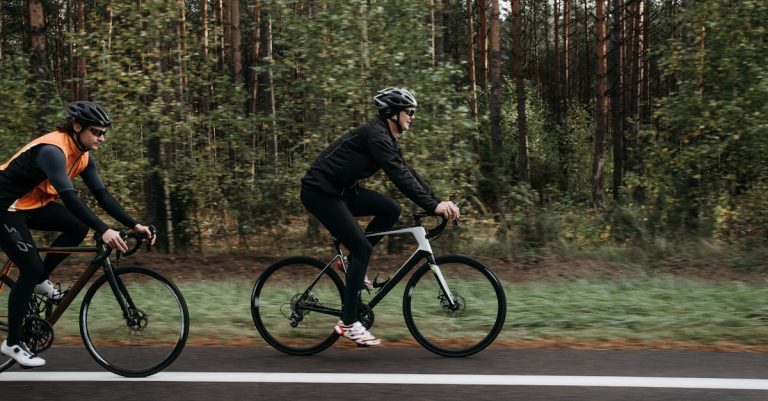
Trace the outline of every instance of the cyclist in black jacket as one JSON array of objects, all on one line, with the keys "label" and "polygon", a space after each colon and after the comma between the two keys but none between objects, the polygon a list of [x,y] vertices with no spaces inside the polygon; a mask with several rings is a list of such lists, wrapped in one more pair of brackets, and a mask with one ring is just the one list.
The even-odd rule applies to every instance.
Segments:
[{"label": "cyclist in black jacket", "polygon": [[362,187],[359,181],[370,176],[382,169],[400,191],[426,211],[441,214],[451,220],[458,218],[460,214],[458,207],[450,201],[441,201],[418,174],[404,159],[397,143],[398,136],[409,128],[415,117],[416,100],[408,90],[389,87],[380,91],[372,98],[380,116],[342,135],[318,156],[301,180],[301,200],[304,205],[349,251],[348,281],[343,297],[342,318],[334,328],[336,332],[362,346],[379,345],[381,341],[372,335],[357,319],[359,292],[363,287],[368,263],[374,246],[381,237],[367,238],[355,220],[355,216],[374,216],[365,231],[381,231],[390,228],[399,218],[401,208],[395,200],[382,194]]}]

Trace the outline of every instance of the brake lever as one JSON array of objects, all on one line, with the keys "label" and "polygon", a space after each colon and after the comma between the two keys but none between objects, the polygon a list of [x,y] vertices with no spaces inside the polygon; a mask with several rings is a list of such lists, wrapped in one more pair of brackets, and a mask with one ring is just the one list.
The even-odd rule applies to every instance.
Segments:
[{"label": "brake lever", "polygon": [[157,229],[154,225],[149,225],[148,227],[151,233],[151,237],[149,239],[148,237],[147,248],[147,254],[151,254],[152,240],[156,237],[156,233]]}]

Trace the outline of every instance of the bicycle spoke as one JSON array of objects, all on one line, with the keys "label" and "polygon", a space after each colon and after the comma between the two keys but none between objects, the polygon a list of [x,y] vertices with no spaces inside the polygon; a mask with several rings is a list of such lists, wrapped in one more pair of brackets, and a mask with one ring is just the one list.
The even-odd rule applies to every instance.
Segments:
[{"label": "bicycle spoke", "polygon": [[[280,261],[271,266],[259,277],[252,295],[252,311],[255,325],[264,339],[275,348],[287,353],[304,355],[318,352],[333,343],[336,338],[332,328],[338,320],[341,306],[341,281],[335,273],[326,271],[320,275],[324,265],[318,261],[307,258],[297,258]],[[307,290],[314,281],[315,286]]]},{"label": "bicycle spoke", "polygon": [[96,360],[106,368],[116,373],[128,376],[146,376],[162,369],[173,361],[184,346],[188,332],[188,314],[184,300],[173,284],[162,276],[150,270],[138,268],[116,269],[118,278],[134,303],[124,311],[108,281],[104,277],[95,283],[86,296],[81,311],[81,327],[83,338],[87,347]]},{"label": "bicycle spoke", "polygon": [[506,308],[503,290],[497,280],[481,263],[465,257],[438,258],[438,265],[453,297],[452,303],[432,270],[427,267],[419,270],[408,283],[405,296],[404,313],[408,326],[415,338],[426,348],[433,352],[446,356],[466,356],[480,351],[493,341],[501,329]]}]

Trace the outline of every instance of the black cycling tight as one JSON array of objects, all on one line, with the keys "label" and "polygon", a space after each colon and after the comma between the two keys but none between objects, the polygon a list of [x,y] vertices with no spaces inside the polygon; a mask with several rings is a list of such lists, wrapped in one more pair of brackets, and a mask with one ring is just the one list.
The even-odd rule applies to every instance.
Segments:
[{"label": "black cycling tight", "polygon": [[49,254],[42,262],[29,229],[62,232],[53,242],[50,246],[76,246],[80,244],[87,234],[89,228],[76,218],[61,204],[51,202],[42,208],[33,210],[12,212],[0,211],[0,247],[19,269],[19,276],[9,296],[8,307],[8,345],[15,345],[22,340],[21,330],[25,313],[35,285],[47,279],[55,267],[66,258],[68,254]]},{"label": "black cycling tight", "polygon": [[398,220],[400,213],[400,206],[395,200],[377,192],[361,188],[356,195],[348,199],[342,199],[322,193],[305,189],[301,190],[301,200],[304,205],[349,251],[348,280],[343,297],[342,320],[345,324],[353,324],[357,319],[357,310],[359,299],[359,292],[363,287],[364,278],[373,247],[382,237],[366,238],[354,216],[375,216],[367,226],[366,231],[382,231],[388,229]]}]

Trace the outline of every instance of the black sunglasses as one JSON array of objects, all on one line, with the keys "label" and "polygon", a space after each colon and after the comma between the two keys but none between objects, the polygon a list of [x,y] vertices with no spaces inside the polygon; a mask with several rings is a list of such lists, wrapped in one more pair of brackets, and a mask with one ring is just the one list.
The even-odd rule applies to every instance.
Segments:
[{"label": "black sunglasses", "polygon": [[413,117],[415,114],[415,109],[412,109],[408,110],[403,110],[409,117]]},{"label": "black sunglasses", "polygon": [[107,129],[98,129],[91,127],[86,128],[91,131],[96,137],[101,137],[105,135],[107,131],[105,130]]}]

